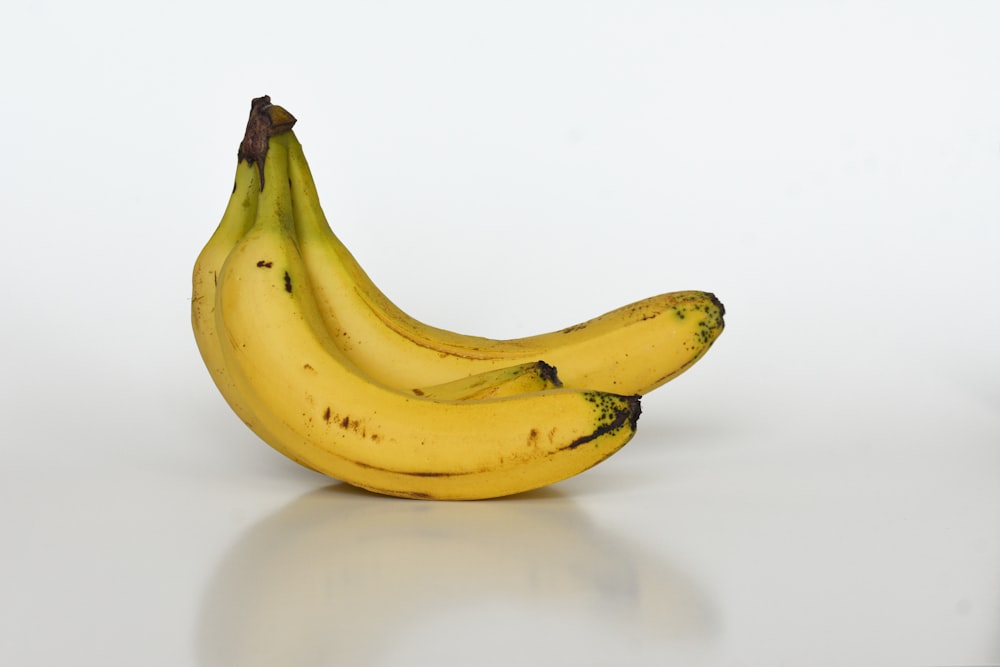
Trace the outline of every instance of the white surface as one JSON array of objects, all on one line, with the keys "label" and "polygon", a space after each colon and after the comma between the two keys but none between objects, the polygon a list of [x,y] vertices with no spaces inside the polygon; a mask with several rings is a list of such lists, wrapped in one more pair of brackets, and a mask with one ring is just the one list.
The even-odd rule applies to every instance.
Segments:
[{"label": "white surface", "polygon": [[[998,3],[656,3],[173,3],[159,7],[107,2],[16,3],[6,10],[1,43],[3,262],[0,665],[89,665],[980,665],[1000,663],[1000,115]],[[188,324],[189,268],[225,206],[250,98],[266,93],[293,112],[336,230],[386,291],[414,315],[449,328],[503,338],[561,327],[655,292],[713,289],[727,305],[727,330],[706,358],[686,375],[647,397],[637,438],[607,463],[555,487],[504,502],[419,504],[363,495],[296,467],[256,440],[226,408],[199,362]]]}]

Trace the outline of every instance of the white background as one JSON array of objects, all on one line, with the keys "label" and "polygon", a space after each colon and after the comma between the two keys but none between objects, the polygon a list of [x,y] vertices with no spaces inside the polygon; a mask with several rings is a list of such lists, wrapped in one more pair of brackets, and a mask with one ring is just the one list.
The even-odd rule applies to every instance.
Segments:
[{"label": "white background", "polygon": [[[1000,665],[1000,4],[993,2],[399,2],[83,3],[39,0],[7,6],[0,34],[2,110],[2,435],[0,477],[0,661],[3,665],[749,665]],[[385,291],[409,312],[436,325],[498,338],[564,327],[640,297],[681,289],[714,290],[727,306],[727,330],[692,371],[647,397],[637,438],[603,465],[551,488],[504,501],[458,504],[404,502],[359,493],[291,464],[258,440],[228,411],[199,360],[189,326],[190,269],[226,205],[250,99],[265,93],[292,112],[335,230]]]}]

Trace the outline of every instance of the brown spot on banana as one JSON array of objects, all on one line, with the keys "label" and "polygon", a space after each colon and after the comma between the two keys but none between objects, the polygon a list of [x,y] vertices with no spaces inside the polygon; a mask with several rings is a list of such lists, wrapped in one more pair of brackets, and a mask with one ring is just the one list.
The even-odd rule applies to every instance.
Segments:
[{"label": "brown spot on banana", "polygon": [[[491,469],[485,467],[478,470],[456,471],[452,472],[438,471],[410,471],[384,467],[371,464],[356,460],[352,460],[352,464],[367,469],[409,477],[426,478],[435,478],[458,477],[481,474]],[[392,493],[388,495],[396,495]]]},{"label": "brown spot on banana", "polygon": [[587,328],[590,322],[585,322],[573,325],[572,325],[561,330],[560,333],[567,334],[582,330]]},{"label": "brown spot on banana", "polygon": [[593,393],[589,398],[593,402],[602,402],[602,423],[597,426],[594,431],[587,435],[578,438],[562,448],[571,450],[594,440],[606,434],[615,432],[628,423],[631,429],[635,430],[641,411],[641,403],[639,395],[627,397],[627,404],[625,408],[613,409],[606,402],[606,398]]},{"label": "brown spot on banana", "polygon": [[558,372],[556,367],[547,363],[543,359],[537,362],[541,378],[556,387],[561,387],[564,385],[558,376]]}]

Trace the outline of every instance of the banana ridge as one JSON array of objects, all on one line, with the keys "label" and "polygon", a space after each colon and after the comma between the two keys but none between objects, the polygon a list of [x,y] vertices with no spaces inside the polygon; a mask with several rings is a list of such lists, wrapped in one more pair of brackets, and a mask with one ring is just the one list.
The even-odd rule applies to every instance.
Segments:
[{"label": "banana ridge", "polygon": [[228,255],[254,223],[259,193],[259,180],[251,165],[240,160],[237,165],[232,192],[220,222],[195,261],[192,278],[191,321],[197,348],[215,385],[230,407],[242,421],[249,424],[258,421],[244,401],[236,380],[227,368],[216,323],[215,312],[218,275]]}]

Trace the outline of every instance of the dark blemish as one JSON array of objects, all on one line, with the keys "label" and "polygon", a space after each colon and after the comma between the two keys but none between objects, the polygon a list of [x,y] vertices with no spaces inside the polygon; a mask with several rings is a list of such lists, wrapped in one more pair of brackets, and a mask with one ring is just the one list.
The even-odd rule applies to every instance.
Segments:
[{"label": "dark blemish", "polygon": [[721,319],[725,314],[725,308],[722,302],[718,299],[714,293],[707,293],[707,295],[711,301],[713,305],[719,309],[719,315]]},{"label": "dark blemish", "polygon": [[314,370],[312,366],[309,364],[307,363],[302,367],[306,370]]},{"label": "dark blemish", "polygon": [[481,474],[486,469],[455,472],[425,471],[408,471],[382,467],[373,465],[362,461],[353,461],[354,465],[362,468],[390,473],[396,475],[400,475],[409,477],[430,478],[458,477],[468,475]]},{"label": "dark blemish", "polygon": [[582,330],[587,328],[588,323],[582,323],[570,326],[560,331],[560,333],[565,334],[573,333],[573,332]]},{"label": "dark blemish", "polygon": [[288,293],[292,293],[292,285],[291,278],[287,270],[284,274],[284,281],[285,289]]},{"label": "dark blemish", "polygon": [[345,429],[349,427],[350,423],[349,417],[344,417],[342,421],[340,422],[340,426]]},{"label": "dark blemish", "polygon": [[562,387],[563,383],[558,376],[557,368],[543,361],[539,361],[538,364],[540,372],[542,378],[556,387]]},{"label": "dark blemish", "polygon": [[331,411],[330,407],[327,407],[324,413],[323,417],[324,421],[329,422],[331,417]]},{"label": "dark blemish", "polygon": [[412,491],[382,491],[381,493],[394,496],[417,500],[435,500],[436,498],[432,495],[428,493]]},{"label": "dark blemish", "polygon": [[422,390],[418,388],[415,388],[411,391],[417,396],[424,396],[425,394]]},{"label": "dark blemish", "polygon": [[256,266],[260,268],[270,268],[273,266],[273,262],[264,260],[261,260],[257,262]]},{"label": "dark blemish", "polygon": [[[613,415],[608,411],[606,405],[602,414],[602,418],[611,420],[599,426],[591,433],[581,437],[568,444],[564,449],[575,449],[604,435],[616,431],[628,422],[633,431],[636,427],[641,412],[640,397],[636,396],[623,397],[628,401],[626,409],[617,409]],[[600,394],[590,394],[587,399],[597,404]]]}]

